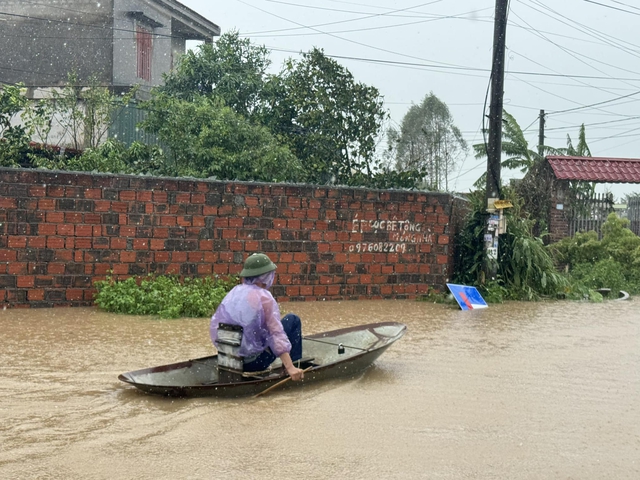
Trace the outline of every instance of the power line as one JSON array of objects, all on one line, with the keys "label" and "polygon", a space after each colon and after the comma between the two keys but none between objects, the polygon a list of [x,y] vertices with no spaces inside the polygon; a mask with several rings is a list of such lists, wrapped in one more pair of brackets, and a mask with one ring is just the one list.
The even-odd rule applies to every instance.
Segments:
[{"label": "power line", "polygon": [[560,45],[553,41],[548,38],[539,31],[534,28],[527,22],[514,12],[512,12],[513,14],[530,27],[529,31],[540,38],[569,54],[575,58],[579,61],[599,72],[604,74],[606,73],[594,67],[588,63],[582,60],[578,59],[575,55],[583,57],[594,62],[600,63],[604,65],[636,75],[640,75],[640,73],[610,64],[575,51],[568,48]]},{"label": "power line", "polygon": [[[341,59],[363,61],[379,64],[415,67],[419,67],[429,69],[447,69],[482,72],[489,73],[490,69],[485,68],[446,64],[440,65],[421,63],[399,61],[376,59],[372,58],[325,54],[328,57]],[[505,72],[514,75],[525,75],[546,77],[577,78],[607,80],[623,80],[640,82],[640,78],[607,77],[587,75],[576,75],[555,73],[516,71]],[[300,54],[302,52],[296,50],[284,49],[273,47],[268,47],[270,50],[288,53]]]},{"label": "power line", "polygon": [[633,9],[640,10],[640,8],[630,5],[627,4],[616,0],[609,0],[612,1],[614,3],[622,5]]},{"label": "power line", "polygon": [[52,9],[57,10],[67,11],[75,13],[80,13],[84,15],[89,15],[96,16],[101,14],[93,12],[82,11],[75,9],[66,8],[58,5],[54,5],[37,2],[29,0],[21,0],[22,2],[34,5]]},{"label": "power line", "polygon": [[[313,35],[334,34],[351,33],[363,31],[378,30],[428,23],[430,22],[447,19],[465,19],[464,17],[465,13],[457,15],[439,16],[423,20],[387,25],[371,27],[367,27],[356,29],[343,30],[327,32],[309,32],[301,33],[279,34],[275,35],[271,34],[265,34],[251,35],[252,38],[256,38],[269,37],[267,38],[282,37],[307,36]],[[244,34],[241,36],[249,36],[249,34]]]},{"label": "power line", "polygon": [[583,0],[584,2],[593,4],[608,8],[626,13],[627,13],[640,16],[640,13],[633,12],[623,9],[609,5],[600,3],[592,0]]},{"label": "power line", "polygon": [[[346,10],[323,7],[313,5],[309,5],[301,4],[279,0],[265,0],[266,2],[271,3],[282,4],[290,6],[312,9],[344,13],[357,14],[364,14],[369,15],[369,12],[355,11]],[[444,0],[431,0],[433,1],[418,5],[397,10],[393,10],[390,12],[375,14],[370,14],[373,16],[394,16],[390,14],[399,12],[408,11],[425,6],[433,4],[442,2]],[[417,13],[422,13],[420,12],[414,12]]]},{"label": "power line", "polygon": [[[582,63],[592,68],[600,73],[607,75],[608,74],[579,58],[573,53],[569,50],[553,41],[541,34],[537,32],[535,32],[536,35],[560,49]],[[607,93],[612,94],[613,92],[608,91],[604,88],[592,86],[592,87]],[[587,85],[589,85],[580,79],[572,79],[576,82]],[[530,24],[520,17],[514,12],[517,17],[526,24],[530,26]],[[527,60],[537,63],[530,59]]]},{"label": "power line", "polygon": [[[53,22],[63,24],[86,27],[104,30],[121,31],[123,32],[136,33],[136,31],[132,29],[119,28],[107,25],[95,25],[67,20],[52,19],[32,16],[5,12],[0,12],[0,15],[4,15],[4,16],[21,18],[49,23]],[[184,37],[175,36],[167,34],[155,33],[151,33],[155,37],[162,37],[183,39]]]},{"label": "power line", "polygon": [[589,141],[591,143],[596,143],[605,140],[615,138],[626,138],[630,136],[638,137],[637,133],[633,135],[628,135],[629,133],[639,131],[640,127],[636,127],[636,128],[631,129],[624,132],[606,137],[602,137],[594,139]]},{"label": "power line", "polygon": [[[391,10],[385,13],[371,14],[366,14],[365,16],[356,18],[320,24],[309,26],[303,26],[272,30],[252,32],[245,33],[243,36],[257,35],[260,34],[275,33],[319,27],[353,22],[373,18],[385,16],[401,16],[399,15],[394,15],[394,13],[408,10],[415,7],[409,7],[404,9]],[[417,16],[407,16],[414,19]]]},{"label": "power line", "polygon": [[615,123],[625,122],[640,119],[640,115],[635,117],[613,120],[602,122],[589,123],[585,123],[580,125],[573,125],[565,127],[558,127],[548,128],[544,131],[568,130],[572,129],[579,128],[583,125],[585,126],[597,126],[610,124]]},{"label": "power line", "polygon": [[439,63],[444,66],[448,65],[451,68],[467,69],[467,68],[432,60],[427,60],[423,58],[409,55],[360,42],[319,30],[314,27],[310,27],[268,11],[254,5],[252,5],[242,0],[235,0],[240,3],[282,20],[292,23],[299,26],[309,28],[318,32],[337,39],[358,45],[399,56],[425,61],[431,61],[435,63]]},{"label": "power line", "polygon": [[583,109],[601,105],[617,101],[626,98],[640,94],[640,91],[636,91],[636,92],[629,94],[617,97],[607,100],[591,104],[573,108],[568,109],[549,112],[548,115],[553,115],[570,112]]},{"label": "power line", "polygon": [[[635,57],[638,57],[638,52],[618,43],[612,41],[611,39],[630,45],[636,49],[640,49],[640,46],[634,44],[630,42],[608,35],[581,23],[558,12],[538,0],[529,0],[529,3],[533,3],[567,21],[564,21],[550,15],[530,5],[524,3],[522,4],[554,20],[580,32],[588,36],[593,37],[594,35],[608,45],[623,51]],[[581,30],[578,26],[582,27]]]}]

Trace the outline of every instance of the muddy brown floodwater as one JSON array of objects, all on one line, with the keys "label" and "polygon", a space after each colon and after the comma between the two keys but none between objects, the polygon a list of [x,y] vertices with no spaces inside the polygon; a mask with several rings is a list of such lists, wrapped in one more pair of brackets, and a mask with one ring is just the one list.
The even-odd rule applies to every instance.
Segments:
[{"label": "muddy brown floodwater", "polygon": [[164,320],[108,314],[92,308],[0,311],[0,479],[323,479],[327,478],[530,479],[640,479],[640,317],[638,300],[602,303],[510,303],[467,313],[448,306],[409,301],[283,303],[283,314],[291,310],[301,315],[307,333],[378,321],[400,321],[408,324],[408,332],[359,377],[273,392],[257,399],[171,399],[146,395],[116,379],[121,372],[212,354],[207,319]]}]

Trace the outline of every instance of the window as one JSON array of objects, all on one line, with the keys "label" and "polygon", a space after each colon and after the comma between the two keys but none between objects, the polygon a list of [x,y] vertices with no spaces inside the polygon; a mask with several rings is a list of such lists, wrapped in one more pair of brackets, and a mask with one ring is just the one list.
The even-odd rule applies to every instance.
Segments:
[{"label": "window", "polygon": [[152,37],[150,32],[143,27],[137,26],[136,34],[137,44],[137,77],[150,82],[151,78],[152,45]]}]

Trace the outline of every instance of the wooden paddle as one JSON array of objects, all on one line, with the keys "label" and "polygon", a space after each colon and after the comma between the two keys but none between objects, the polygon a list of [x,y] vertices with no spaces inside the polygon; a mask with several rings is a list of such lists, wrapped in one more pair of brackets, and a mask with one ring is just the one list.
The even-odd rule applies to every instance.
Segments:
[{"label": "wooden paddle", "polygon": [[[255,398],[259,397],[264,394],[265,394],[292,379],[289,375],[288,377],[284,379],[253,396],[253,398]],[[313,366],[310,366],[303,370],[303,373],[305,373],[313,368]]]}]

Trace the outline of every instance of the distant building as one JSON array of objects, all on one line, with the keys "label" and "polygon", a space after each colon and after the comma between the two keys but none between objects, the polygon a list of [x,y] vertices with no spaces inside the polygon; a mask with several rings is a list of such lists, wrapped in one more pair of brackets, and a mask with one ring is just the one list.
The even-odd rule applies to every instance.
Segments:
[{"label": "distant building", "polygon": [[186,40],[197,40],[211,43],[214,36],[220,35],[220,27],[175,0],[42,0],[38,2],[15,0],[0,0],[0,31],[2,59],[0,66],[0,83],[13,84],[21,82],[27,86],[31,97],[38,97],[37,90],[60,86],[65,83],[69,72],[75,71],[82,85],[92,76],[96,76],[100,84],[117,90],[139,85],[142,93],[161,83],[163,74],[169,72],[180,55],[186,53]]}]

